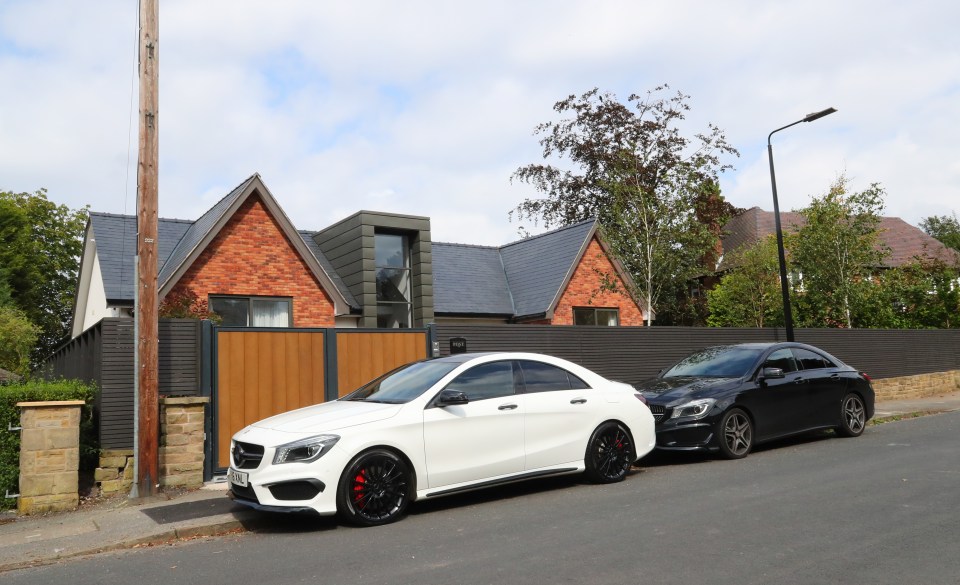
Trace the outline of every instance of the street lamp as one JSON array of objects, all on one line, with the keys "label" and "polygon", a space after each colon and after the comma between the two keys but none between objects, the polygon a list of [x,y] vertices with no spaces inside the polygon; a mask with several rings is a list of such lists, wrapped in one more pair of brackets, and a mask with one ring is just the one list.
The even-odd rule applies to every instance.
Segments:
[{"label": "street lamp", "polygon": [[821,111],[809,114],[802,119],[772,131],[768,136],[768,151],[774,210],[780,276],[785,324],[786,335],[787,341],[792,342],[794,339],[792,313],[790,304],[783,237],[778,201],[771,140],[773,134],[803,122],[810,122],[836,112],[835,108],[830,107]]}]

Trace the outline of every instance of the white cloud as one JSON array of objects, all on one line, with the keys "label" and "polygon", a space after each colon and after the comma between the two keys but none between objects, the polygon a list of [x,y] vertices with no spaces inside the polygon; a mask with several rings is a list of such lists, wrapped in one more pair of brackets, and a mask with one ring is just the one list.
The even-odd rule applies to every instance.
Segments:
[{"label": "white cloud", "polygon": [[[507,221],[507,214],[534,190],[508,181],[515,168],[540,159],[534,125],[553,118],[553,102],[596,86],[625,98],[663,83],[692,96],[686,131],[695,133],[713,121],[743,154],[720,184],[737,206],[771,208],[766,138],[769,131],[830,105],[839,113],[777,133],[773,139],[782,208],[792,210],[824,191],[839,172],[846,171],[858,189],[878,180],[888,189],[887,211],[916,224],[923,216],[960,210],[960,148],[952,135],[960,114],[956,73],[960,68],[960,52],[952,31],[960,10],[948,1],[775,3],[746,0],[719,3],[599,1],[444,3],[420,1],[347,3],[165,0],[160,5],[160,81],[161,215],[194,219],[247,176],[258,171],[297,226],[315,230],[364,208],[430,216],[435,240],[497,245],[515,239],[520,225],[538,232],[531,222]],[[103,211],[132,213],[136,155],[129,133],[136,32],[136,3],[120,0],[78,4],[59,0],[13,0],[0,5],[0,75],[7,89],[0,96],[0,189],[26,191],[47,187],[54,201]]]}]

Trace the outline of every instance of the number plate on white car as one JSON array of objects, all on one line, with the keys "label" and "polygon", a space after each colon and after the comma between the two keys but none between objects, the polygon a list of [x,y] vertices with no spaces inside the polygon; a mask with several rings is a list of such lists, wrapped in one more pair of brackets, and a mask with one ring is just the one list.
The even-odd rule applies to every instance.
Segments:
[{"label": "number plate on white car", "polygon": [[241,487],[248,487],[248,473],[238,471],[230,468],[227,475],[230,483],[237,485]]}]

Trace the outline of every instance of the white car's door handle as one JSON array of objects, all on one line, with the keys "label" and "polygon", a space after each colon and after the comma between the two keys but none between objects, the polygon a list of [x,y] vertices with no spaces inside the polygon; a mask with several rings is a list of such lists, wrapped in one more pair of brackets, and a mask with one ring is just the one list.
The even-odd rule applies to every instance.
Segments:
[{"label": "white car's door handle", "polygon": [[519,406],[516,404],[506,404],[498,406],[498,410],[512,410],[517,408]]},{"label": "white car's door handle", "polygon": [[572,404],[583,404],[587,402],[587,399],[583,398],[577,398],[570,400],[571,405]]}]

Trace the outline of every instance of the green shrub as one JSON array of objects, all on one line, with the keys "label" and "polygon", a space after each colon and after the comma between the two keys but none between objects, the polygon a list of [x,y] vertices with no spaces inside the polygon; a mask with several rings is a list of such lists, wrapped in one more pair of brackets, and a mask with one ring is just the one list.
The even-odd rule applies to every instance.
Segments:
[{"label": "green shrub", "polygon": [[42,381],[37,380],[18,384],[0,385],[0,509],[16,507],[16,499],[1,497],[7,493],[18,493],[20,438],[20,433],[7,431],[8,428],[20,426],[20,410],[15,406],[19,402],[77,400],[82,400],[87,404],[83,408],[80,426],[80,448],[81,468],[96,464],[98,452],[96,424],[93,415],[93,403],[97,390],[95,386],[74,380]]}]

